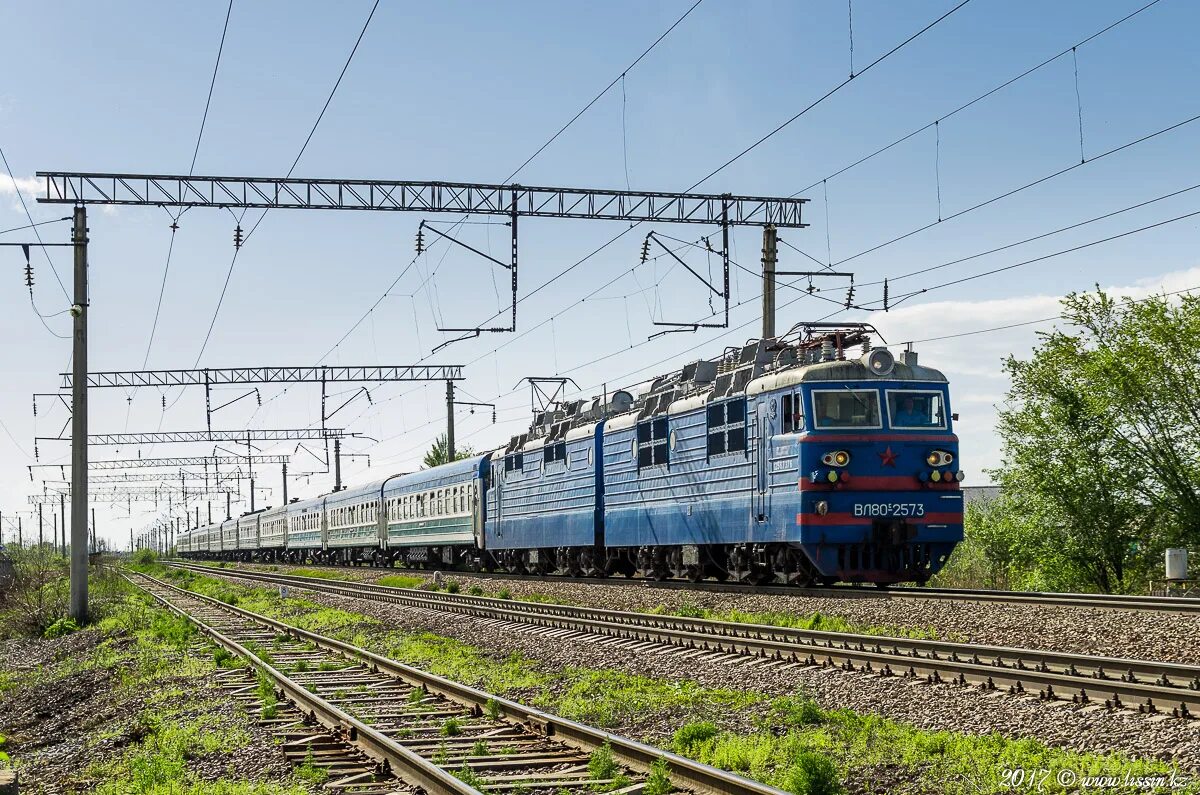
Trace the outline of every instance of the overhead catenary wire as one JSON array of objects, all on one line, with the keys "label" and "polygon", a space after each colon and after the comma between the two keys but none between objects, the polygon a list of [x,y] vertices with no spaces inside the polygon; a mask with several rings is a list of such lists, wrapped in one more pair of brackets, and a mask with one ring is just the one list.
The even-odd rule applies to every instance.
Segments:
[{"label": "overhead catenary wire", "polygon": [[968,4],[971,0],[962,0],[953,7],[872,61],[856,74],[853,74],[770,131],[700,179],[686,190],[690,191],[712,178],[770,139],[831,97],[853,81],[889,58]]},{"label": "overhead catenary wire", "polygon": [[[518,298],[518,304],[534,296],[597,255],[622,238],[639,224],[631,224],[590,252],[536,287],[524,296]],[[801,117],[849,83],[849,79],[837,85],[823,96],[796,114],[792,118],[750,147],[740,153],[706,177],[686,190],[691,190],[741,157],[758,145]],[[877,65],[907,45],[966,4],[969,0],[963,1],[897,45],[863,69],[860,74]],[[483,356],[494,353],[516,339],[511,338]],[[544,325],[549,321],[544,321],[533,328],[535,329]],[[500,316],[496,314],[490,320]]]},{"label": "overhead catenary wire", "polygon": [[[189,176],[193,174],[211,105],[224,46],[228,30],[234,0],[229,0],[202,116],[200,126],[198,131],[188,172]],[[178,222],[186,210],[181,210],[172,216],[171,233],[150,335],[147,344],[142,369],[147,367],[158,325],[171,263],[176,235],[179,227]]]},{"label": "overhead catenary wire", "polygon": [[924,125],[904,135],[793,193],[792,198],[807,192],[818,186],[823,182],[834,178],[874,158],[907,141],[932,127],[937,123],[945,121],[1048,65],[1139,15],[1157,4],[1162,0],[1151,1],[1074,44],[1015,75]]}]

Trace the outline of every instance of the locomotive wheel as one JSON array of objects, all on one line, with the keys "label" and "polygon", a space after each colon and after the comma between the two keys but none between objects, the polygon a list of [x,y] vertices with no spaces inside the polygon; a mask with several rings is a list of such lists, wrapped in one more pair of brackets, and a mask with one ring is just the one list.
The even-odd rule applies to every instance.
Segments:
[{"label": "locomotive wheel", "polygon": [[703,581],[705,578],[705,570],[703,566],[699,565],[689,565],[691,566],[686,566],[684,572],[687,580],[696,583]]}]

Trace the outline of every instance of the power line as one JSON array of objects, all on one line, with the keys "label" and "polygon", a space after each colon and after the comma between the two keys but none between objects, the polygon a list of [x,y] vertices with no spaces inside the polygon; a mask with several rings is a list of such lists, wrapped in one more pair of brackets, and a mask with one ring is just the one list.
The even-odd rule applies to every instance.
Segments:
[{"label": "power line", "polygon": [[923,126],[901,137],[819,180],[792,194],[795,197],[866,162],[967,109],[1029,75],[1057,60],[1142,13],[1162,0],[1152,0],[1145,5],[1067,48],[997,85]]},{"label": "power line", "polygon": [[[636,58],[566,123],[552,135],[519,166],[501,182],[507,183],[515,177],[569,128],[599,100],[620,81],[624,92],[624,80],[628,72],[632,70],[698,7],[703,0],[697,0],[661,34]],[[417,256],[406,266],[375,303],[358,319],[347,333],[328,351],[318,361],[322,361],[336,350],[345,340],[370,314],[395,287],[399,281],[417,261]],[[441,260],[438,265],[422,282],[414,292],[418,291],[432,279],[441,266]],[[464,217],[451,227],[451,231],[467,222],[468,215]],[[525,297],[529,297],[549,284],[547,282]],[[598,253],[609,244],[607,244],[592,254]],[[496,313],[488,322],[503,313]],[[431,245],[441,242],[440,238]],[[518,304],[525,298],[519,298]]]},{"label": "power line", "polygon": [[[229,0],[225,17],[217,54],[215,60],[200,126],[197,136],[189,169],[189,175],[193,175],[210,108],[233,5],[233,0]],[[171,234],[152,326],[143,362],[143,369],[147,366],[158,324],[168,276],[179,219],[186,210],[184,209],[172,217]]]},{"label": "power line", "polygon": [[11,182],[26,216],[29,221],[29,228],[33,228],[40,247],[59,285],[68,304],[74,303],[63,283],[40,235],[39,226],[33,219],[23,195],[17,184],[16,179],[2,148],[0,146],[0,160],[2,160]]},{"label": "power line", "polygon": [[615,78],[532,154],[515,170],[501,182],[507,182],[516,176],[559,137],[611,89],[626,76],[627,72],[631,70],[653,50],[679,25],[699,6],[702,0],[696,0],[682,15]]},{"label": "power line", "polygon": [[940,220],[932,222],[911,230],[889,240],[875,245],[852,255],[831,263],[831,267],[839,266],[899,242],[948,221],[955,219],[1032,188],[1075,170],[1140,144],[1146,142],[1200,120],[1200,113],[1153,132],[1110,149],[1082,163],[1076,163],[999,194],[959,211],[946,216]]},{"label": "power line", "polygon": [[817,99],[705,176],[686,190],[692,190],[716,175],[771,138],[832,96],[853,81],[896,53],[966,5],[971,0],[963,0],[949,10],[874,60],[861,70],[835,86],[826,93]]},{"label": "power line", "polygon": [[[286,175],[291,176],[307,148],[342,82],[379,5],[380,0],[375,1],[339,74],[305,140]],[[243,248],[237,247],[234,252],[215,310],[195,363],[198,364],[210,340],[240,252]],[[270,210],[266,208],[243,239],[243,245],[250,239]]]}]

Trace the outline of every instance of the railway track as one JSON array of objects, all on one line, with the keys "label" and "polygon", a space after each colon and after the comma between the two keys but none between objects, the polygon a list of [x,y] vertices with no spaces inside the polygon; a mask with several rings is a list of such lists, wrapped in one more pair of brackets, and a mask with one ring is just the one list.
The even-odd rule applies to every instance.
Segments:
[{"label": "railway track", "polygon": [[[286,729],[284,751],[330,769],[340,777],[335,790],[370,795],[397,792],[422,792],[426,795],[479,795],[483,793],[590,793],[611,788],[620,793],[642,793],[654,779],[654,790],[663,793],[663,770],[676,790],[704,795],[782,795],[771,787],[468,687],[355,647],[139,574],[133,582],[171,611],[188,619],[222,648],[249,661],[261,681],[266,680],[286,712],[272,717]],[[255,704],[254,684],[234,683],[232,690]]]},{"label": "railway track", "polygon": [[659,645],[665,653],[686,654],[697,659],[720,660],[753,657],[746,661],[783,667],[832,666],[883,676],[897,676],[1033,695],[1046,700],[1066,700],[1114,709],[1125,708],[1188,719],[1200,714],[1200,666],[986,645],[785,628],[585,607],[526,602],[237,569],[233,570],[175,563],[179,568],[353,598],[363,598],[421,609],[511,623],[514,627],[606,636],[618,643]]},{"label": "railway track", "polygon": [[[620,585],[627,584],[670,590],[684,590],[767,595],[862,599],[902,599],[1072,607],[1153,612],[1167,612],[1200,614],[1200,599],[1194,598],[1109,594],[1064,593],[898,586],[886,588],[850,584],[808,587],[773,585],[753,585],[710,581],[658,580],[617,577],[605,579],[548,575],[553,582]],[[461,572],[462,576],[478,578],[540,581],[548,578],[538,575],[491,572]],[[326,564],[311,564],[317,567],[338,570],[346,567]],[[405,573],[406,569],[395,569],[396,573]]]}]

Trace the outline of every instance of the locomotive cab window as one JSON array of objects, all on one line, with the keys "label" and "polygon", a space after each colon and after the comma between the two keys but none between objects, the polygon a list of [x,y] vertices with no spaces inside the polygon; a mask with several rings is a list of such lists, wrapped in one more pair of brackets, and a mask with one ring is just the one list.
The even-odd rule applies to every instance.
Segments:
[{"label": "locomotive cab window", "polygon": [[650,466],[668,463],[669,458],[668,435],[668,420],[666,416],[637,423],[637,464],[639,469]]},{"label": "locomotive cab window", "polygon": [[938,391],[887,390],[887,401],[889,413],[889,421],[892,428],[901,429],[935,429],[944,430],[946,426],[944,405],[942,393]]},{"label": "locomotive cab window", "polygon": [[863,428],[881,428],[878,391],[873,389],[869,390],[856,390],[845,388],[841,390],[813,390],[815,428],[822,429]]},{"label": "locomotive cab window", "polygon": [[746,401],[744,397],[725,402],[709,404],[706,411],[707,427],[707,453],[709,457],[731,452],[742,452],[746,450]]}]

